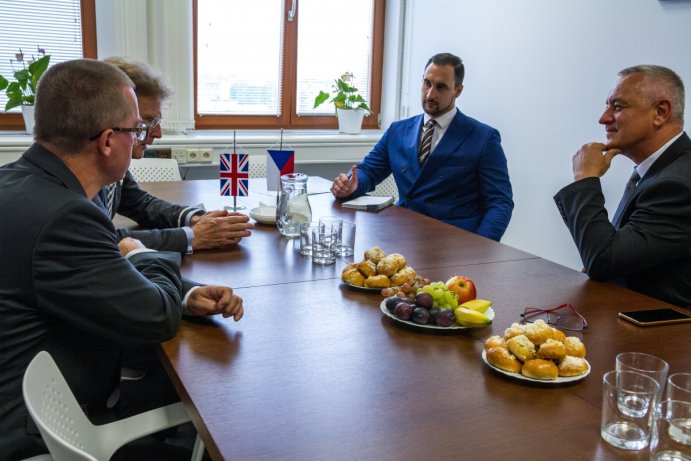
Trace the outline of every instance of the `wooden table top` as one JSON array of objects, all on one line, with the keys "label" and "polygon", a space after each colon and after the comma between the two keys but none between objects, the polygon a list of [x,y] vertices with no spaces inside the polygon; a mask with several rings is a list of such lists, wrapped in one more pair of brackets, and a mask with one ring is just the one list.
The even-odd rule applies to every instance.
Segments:
[{"label": "wooden table top", "polygon": [[[195,253],[184,258],[183,274],[201,282],[229,284],[244,298],[245,316],[240,322],[219,318],[183,322],[177,337],[162,345],[162,359],[213,460],[327,460],[562,459],[647,459],[647,450],[630,453],[609,446],[599,436],[602,374],[614,368],[614,357],[621,351],[649,352],[668,361],[671,373],[691,370],[691,325],[640,328],[618,319],[618,311],[665,306],[663,302],[611,285],[589,280],[585,275],[513,248],[483,238],[395,206],[376,213],[342,210],[329,194],[310,196],[314,217],[330,213],[357,222],[356,259],[376,243],[389,252],[401,252],[419,273],[433,280],[444,280],[455,274],[468,276],[477,283],[480,297],[492,300],[496,314],[493,324],[485,328],[439,332],[404,326],[384,316],[378,308],[382,298],[376,293],[355,290],[340,283],[340,271],[348,260],[326,267],[315,266],[292,247],[293,241],[280,237],[275,227],[261,226],[236,249]],[[588,320],[589,328],[582,336],[592,370],[584,380],[564,385],[527,383],[495,372],[481,361],[483,341],[493,334],[502,334],[527,306],[553,306],[563,302],[573,303]],[[184,203],[202,201],[211,209],[209,193],[217,191],[215,181],[187,181],[171,185],[147,184],[144,188],[159,196]]]}]

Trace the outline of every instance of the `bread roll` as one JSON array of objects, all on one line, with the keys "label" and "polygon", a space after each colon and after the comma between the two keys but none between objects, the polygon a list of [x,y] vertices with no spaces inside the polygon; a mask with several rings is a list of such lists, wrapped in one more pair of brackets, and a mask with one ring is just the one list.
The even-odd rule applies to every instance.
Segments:
[{"label": "bread roll", "polygon": [[522,363],[535,358],[535,345],[523,334],[513,337],[506,342],[508,350],[518,358]]},{"label": "bread roll", "polygon": [[366,278],[364,282],[366,287],[375,288],[388,288],[390,285],[390,281],[388,277],[384,275],[375,275]]},{"label": "bread roll", "polygon": [[378,274],[382,274],[387,276],[391,276],[395,274],[400,268],[397,261],[390,255],[389,255],[379,261],[376,266],[376,270]]},{"label": "bread roll", "polygon": [[500,347],[493,347],[486,351],[486,357],[488,362],[492,365],[498,368],[509,372],[518,373],[521,369],[521,364],[518,359],[509,352],[506,348]]},{"label": "bread roll", "polygon": [[558,367],[558,372],[559,376],[565,377],[569,377],[578,376],[586,373],[589,369],[587,362],[583,358],[570,356],[566,356],[561,362]]},{"label": "bread roll", "polygon": [[571,336],[566,338],[564,342],[566,350],[566,354],[570,356],[578,357],[583,358],[586,354],[586,349],[584,345],[578,337],[573,337]]},{"label": "bread roll", "polygon": [[552,339],[548,339],[547,341],[540,345],[535,356],[540,359],[560,361],[566,357],[566,350],[565,346],[562,342]]},{"label": "bread roll", "polygon": [[484,346],[485,350],[487,350],[494,347],[500,347],[507,348],[506,344],[503,339],[503,338],[497,335],[495,335],[487,339]]},{"label": "bread roll", "polygon": [[566,335],[565,337],[565,335],[562,331],[555,328],[552,328],[553,335],[553,339],[554,339],[563,343],[565,342]]},{"label": "bread roll", "polygon": [[557,378],[558,374],[558,368],[552,361],[540,359],[525,361],[521,369],[521,374],[530,378],[544,380],[552,380]]},{"label": "bread roll", "polygon": [[383,250],[379,246],[375,246],[365,251],[364,256],[365,260],[372,261],[375,265],[382,259],[386,256]]},{"label": "bread roll", "polygon": [[416,274],[415,270],[409,266],[405,266],[405,267],[397,271],[394,275],[390,277],[392,286],[400,286],[407,282],[407,281],[410,276],[413,280],[415,278]]},{"label": "bread roll", "polygon": [[553,332],[551,327],[541,319],[537,319],[534,323],[529,323],[524,326],[524,334],[533,344],[537,345],[541,345],[549,339],[553,339]]},{"label": "bread roll", "polygon": [[524,330],[524,325],[522,325],[518,323],[513,323],[510,327],[505,330],[504,337],[505,340],[508,340],[513,337],[523,334]]},{"label": "bread roll", "polygon": [[369,277],[377,274],[376,264],[368,260],[364,260],[356,264],[358,269],[365,277]]},{"label": "bread roll", "polygon": [[365,278],[359,270],[355,267],[346,267],[342,273],[341,277],[343,282],[348,283],[355,286],[360,286],[360,287],[364,286],[365,282]]}]

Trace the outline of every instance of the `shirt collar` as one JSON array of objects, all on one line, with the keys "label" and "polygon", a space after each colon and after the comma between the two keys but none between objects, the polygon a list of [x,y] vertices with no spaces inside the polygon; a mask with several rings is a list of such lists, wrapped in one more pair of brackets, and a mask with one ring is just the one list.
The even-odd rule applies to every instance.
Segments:
[{"label": "shirt collar", "polygon": [[[445,130],[449,126],[453,119],[456,115],[458,108],[453,108],[455,109],[450,110],[444,114],[438,117],[434,118],[437,123],[441,129]],[[429,114],[425,113],[424,115],[423,126],[432,118]]]},{"label": "shirt collar", "polygon": [[651,155],[648,157],[638,165],[635,168],[642,179],[651,167],[654,163],[667,148],[683,134],[683,131],[672,138]]}]

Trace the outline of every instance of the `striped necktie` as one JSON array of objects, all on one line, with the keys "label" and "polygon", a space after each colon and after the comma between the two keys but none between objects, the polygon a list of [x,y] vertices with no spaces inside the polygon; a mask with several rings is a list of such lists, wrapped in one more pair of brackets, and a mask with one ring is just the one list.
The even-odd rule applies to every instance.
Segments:
[{"label": "striped necktie", "polygon": [[635,168],[625,187],[624,193],[616,211],[612,220],[612,223],[616,229],[620,227],[620,222],[623,212],[634,193],[636,185],[641,178],[636,169]]},{"label": "striped necktie", "polygon": [[430,119],[425,125],[419,146],[418,155],[420,165],[424,165],[431,152],[433,133],[434,135],[434,129],[437,124],[436,120]]},{"label": "striped necktie", "polygon": [[106,201],[106,206],[108,214],[108,216],[112,218],[113,216],[114,190],[115,192],[116,182],[109,184],[106,186],[107,190]]}]

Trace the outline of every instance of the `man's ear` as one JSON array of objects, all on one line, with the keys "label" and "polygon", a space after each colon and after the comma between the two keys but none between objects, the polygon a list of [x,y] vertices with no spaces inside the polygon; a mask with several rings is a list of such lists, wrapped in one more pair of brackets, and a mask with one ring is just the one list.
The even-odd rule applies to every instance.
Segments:
[{"label": "man's ear", "polygon": [[463,85],[461,84],[456,86],[455,94],[455,98],[458,98],[460,95],[463,89]]},{"label": "man's ear", "polygon": [[112,151],[112,142],[114,133],[112,129],[105,129],[97,139],[97,144],[99,152],[107,157],[111,155]]},{"label": "man's ear", "polygon": [[672,112],[671,102],[668,100],[661,100],[656,103],[654,107],[656,112],[653,122],[655,127],[659,127],[666,123],[670,119]]}]

